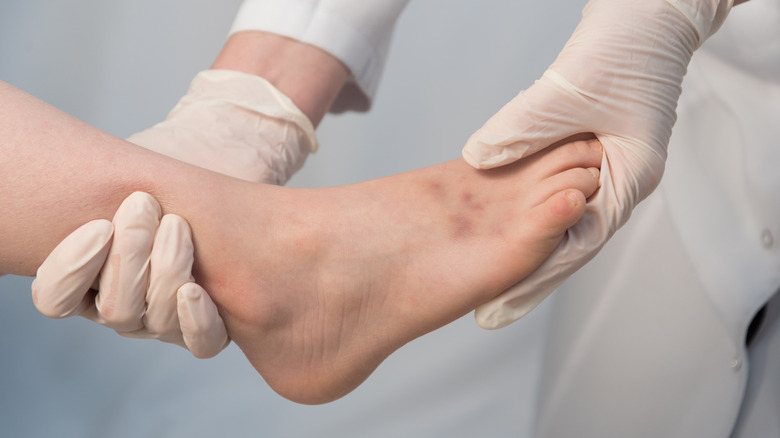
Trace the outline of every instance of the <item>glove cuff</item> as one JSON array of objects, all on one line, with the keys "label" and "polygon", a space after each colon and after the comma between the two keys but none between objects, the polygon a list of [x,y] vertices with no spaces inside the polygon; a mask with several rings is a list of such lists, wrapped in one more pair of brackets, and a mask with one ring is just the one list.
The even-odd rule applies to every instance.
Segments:
[{"label": "glove cuff", "polygon": [[699,47],[707,39],[711,36],[721,27],[733,5],[733,0],[665,0],[684,15],[694,26],[699,36]]},{"label": "glove cuff", "polygon": [[179,106],[187,105],[191,100],[203,101],[208,100],[226,102],[272,118],[287,121],[297,126],[304,134],[307,140],[309,152],[316,152],[318,145],[313,124],[299,108],[295,105],[293,101],[268,81],[261,77],[237,71],[227,70],[206,70],[197,74],[193,80],[187,94],[170,113],[175,114]]}]

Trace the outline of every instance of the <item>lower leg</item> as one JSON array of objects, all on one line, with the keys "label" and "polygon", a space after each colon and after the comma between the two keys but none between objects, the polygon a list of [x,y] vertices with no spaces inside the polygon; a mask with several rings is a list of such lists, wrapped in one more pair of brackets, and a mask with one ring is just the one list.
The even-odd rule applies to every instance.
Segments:
[{"label": "lower leg", "polygon": [[325,402],[343,395],[362,382],[382,360],[403,344],[462,315],[528,275],[552,252],[567,228],[581,216],[585,200],[596,188],[596,179],[585,168],[599,166],[602,154],[581,142],[540,153],[517,164],[486,172],[473,170],[461,160],[351,186],[312,190],[292,189],[246,183],[181,163],[135,146],[86,125],[0,81],[0,186],[4,190],[0,202],[0,272],[31,276],[59,241],[85,222],[98,218],[110,219],[122,200],[134,191],[146,191],[159,200],[165,213],[178,213],[190,222],[195,236],[197,278],[217,302],[232,337],[271,386],[285,397],[302,402]]}]

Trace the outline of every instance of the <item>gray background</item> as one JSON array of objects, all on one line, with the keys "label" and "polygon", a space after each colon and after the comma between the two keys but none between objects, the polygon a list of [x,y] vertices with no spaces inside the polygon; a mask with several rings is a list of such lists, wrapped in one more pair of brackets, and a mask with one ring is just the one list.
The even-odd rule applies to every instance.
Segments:
[{"label": "gray background", "polygon": [[[395,437],[528,436],[532,416],[541,347],[549,305],[543,305],[526,318],[504,330],[489,333],[478,328],[470,315],[406,347],[388,360],[363,386],[342,400],[326,406],[310,407],[291,404],[268,389],[234,345],[213,360],[195,360],[185,350],[155,342],[126,339],[82,319],[50,320],[37,313],[30,300],[30,278],[0,277],[0,437],[195,437],[206,436],[329,437]],[[430,0],[410,2],[398,24],[387,67],[371,113],[328,116],[319,129],[320,148],[289,185],[307,187],[338,185],[401,172],[455,158],[468,136],[515,94],[532,83],[552,61],[578,21],[584,0],[494,1],[479,2]],[[224,40],[240,1],[170,0],[70,0],[0,0],[0,78],[106,131],[124,137],[160,121],[186,90],[192,77],[210,64]]]}]

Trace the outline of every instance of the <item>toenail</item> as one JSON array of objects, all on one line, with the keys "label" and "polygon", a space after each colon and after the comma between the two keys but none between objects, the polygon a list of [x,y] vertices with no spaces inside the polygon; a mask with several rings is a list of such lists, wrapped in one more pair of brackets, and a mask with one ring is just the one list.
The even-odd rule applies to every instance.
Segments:
[{"label": "toenail", "polygon": [[576,191],[570,190],[568,191],[567,191],[565,196],[572,207],[576,207],[578,204],[580,199]]}]

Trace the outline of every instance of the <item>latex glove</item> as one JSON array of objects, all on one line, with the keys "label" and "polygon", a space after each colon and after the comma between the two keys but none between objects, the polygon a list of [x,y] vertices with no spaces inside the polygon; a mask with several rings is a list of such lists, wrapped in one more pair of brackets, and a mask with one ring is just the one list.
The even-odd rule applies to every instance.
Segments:
[{"label": "latex glove", "polygon": [[[112,328],[126,336],[158,339],[184,346],[197,357],[210,357],[222,350],[229,342],[222,320],[205,290],[191,282],[191,240],[187,223],[174,215],[167,215],[160,221],[159,206],[149,195],[133,194],[115,215],[113,228],[109,221],[95,221],[78,229],[58,246],[40,268],[33,286],[34,301],[41,312],[52,317],[83,316]],[[209,70],[196,76],[188,93],[171,112],[164,122],[129,138],[134,143],[189,163],[251,181],[282,184],[302,165],[308,153],[317,148],[313,126],[288,98],[263,79],[239,72]],[[94,285],[100,292],[89,289]]]},{"label": "latex glove", "polygon": [[[193,282],[191,272],[194,254],[189,225],[180,217],[175,215],[162,216],[159,204],[148,194],[137,192],[128,197],[118,209],[113,221],[97,220],[80,227],[59,244],[42,265],[33,284],[33,300],[40,312],[49,317],[60,318],[79,315],[116,329],[123,336],[153,338],[187,347],[195,357],[212,357],[230,343],[223,321],[204,289]],[[98,284],[92,284],[99,275]]]},{"label": "latex glove", "polygon": [[192,82],[189,92],[179,102],[164,121],[145,131],[132,135],[128,140],[143,147],[191,164],[248,181],[281,185],[287,182],[294,172],[300,169],[309,153],[317,151],[317,144],[313,125],[291,100],[267,81],[257,76],[229,70],[208,70],[198,74]]},{"label": "latex glove", "polygon": [[581,133],[594,133],[601,142],[605,153],[601,169],[601,188],[589,201],[583,219],[571,229],[555,252],[540,268],[522,282],[477,309],[477,323],[484,328],[499,328],[517,320],[535,307],[576,270],[593,258],[615,231],[627,221],[634,207],[656,187],[662,176],[666,155],[666,149],[676,117],[676,107],[687,66],[695,49],[721,25],[732,5],[732,0],[592,0],[584,7],[582,20],[554,63],[535,84],[508,103],[469,139],[463,151],[463,159],[476,168],[492,168],[510,163],[563,139]]}]

